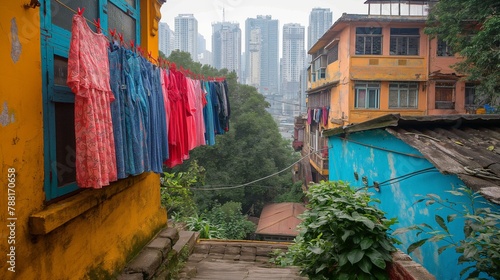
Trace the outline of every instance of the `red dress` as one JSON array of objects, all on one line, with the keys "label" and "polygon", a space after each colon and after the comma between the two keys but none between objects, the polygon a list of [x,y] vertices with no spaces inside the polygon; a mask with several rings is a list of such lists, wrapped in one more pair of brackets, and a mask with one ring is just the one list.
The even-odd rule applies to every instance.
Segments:
[{"label": "red dress", "polygon": [[75,14],[73,18],[71,40],[68,61],[68,74],[67,83],[75,95],[75,126],[76,148],[76,180],[79,187],[84,188],[101,188],[117,180],[117,174],[113,131],[110,107],[110,103],[114,98],[109,83],[110,76],[107,52],[108,41],[104,35],[95,33],[91,30],[82,16]]}]

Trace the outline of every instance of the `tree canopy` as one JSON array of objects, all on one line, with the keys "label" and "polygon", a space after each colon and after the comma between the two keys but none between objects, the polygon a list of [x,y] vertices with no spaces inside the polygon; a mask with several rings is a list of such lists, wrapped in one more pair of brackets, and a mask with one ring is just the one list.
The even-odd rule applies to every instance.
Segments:
[{"label": "tree canopy", "polygon": [[500,103],[500,20],[499,12],[500,10],[500,2],[497,0],[440,0],[433,7],[430,12],[428,20],[427,34],[436,35],[446,42],[451,46],[452,50],[462,56],[463,60],[454,66],[457,71],[463,74],[467,75],[466,79],[472,81],[480,81],[479,89],[486,101],[498,104]]}]

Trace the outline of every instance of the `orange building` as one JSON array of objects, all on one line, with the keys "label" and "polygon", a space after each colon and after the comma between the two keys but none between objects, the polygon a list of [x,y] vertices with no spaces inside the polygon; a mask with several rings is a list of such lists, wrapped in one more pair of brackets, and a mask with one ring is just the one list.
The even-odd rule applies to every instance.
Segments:
[{"label": "orange building", "polygon": [[450,66],[458,61],[446,44],[437,38],[432,38],[424,33],[429,5],[436,1],[368,0],[368,15],[343,14],[331,27],[311,48],[308,52],[313,58],[308,70],[307,103],[308,113],[304,136],[303,154],[312,153],[309,157],[312,168],[312,177],[315,182],[328,178],[328,156],[327,141],[322,135],[322,130],[366,121],[373,118],[388,114],[398,113],[402,115],[428,115],[461,114],[474,111],[474,84],[460,81],[460,74],[455,72]]}]

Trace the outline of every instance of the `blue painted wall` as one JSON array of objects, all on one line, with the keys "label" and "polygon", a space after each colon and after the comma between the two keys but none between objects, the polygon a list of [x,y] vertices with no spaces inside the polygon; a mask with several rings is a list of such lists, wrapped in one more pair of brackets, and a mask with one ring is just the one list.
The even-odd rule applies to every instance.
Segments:
[{"label": "blue painted wall", "polygon": [[[468,198],[455,196],[445,192],[465,185],[456,175],[445,175],[438,172],[428,160],[424,158],[420,152],[382,129],[378,129],[350,134],[347,141],[335,136],[329,137],[329,180],[334,181],[341,180],[349,183],[353,188],[364,187],[362,178],[366,176],[368,186],[373,186],[374,181],[380,183],[412,173],[407,179],[397,182],[393,181],[380,185],[380,193],[373,188],[368,189],[373,196],[381,200],[380,209],[387,213],[388,218],[397,217],[399,222],[392,229],[423,223],[429,224],[435,228],[440,228],[435,221],[435,214],[438,214],[446,219],[447,215],[455,213],[447,209],[436,210],[439,206],[435,204],[428,206],[423,203],[414,204],[417,199],[416,195],[437,194],[442,198],[459,203],[469,202]],[[411,254],[412,258],[421,264],[439,280],[460,279],[459,272],[467,266],[457,264],[458,256],[452,248],[438,255],[438,247],[448,244],[443,241],[439,243],[428,243]],[[463,240],[463,220],[457,219],[449,225],[449,229],[455,238]],[[404,244],[397,246],[406,253],[408,245],[418,240],[413,231],[397,236]],[[433,169],[422,173],[414,173],[429,168]],[[355,171],[358,175],[358,179],[355,178]]]}]

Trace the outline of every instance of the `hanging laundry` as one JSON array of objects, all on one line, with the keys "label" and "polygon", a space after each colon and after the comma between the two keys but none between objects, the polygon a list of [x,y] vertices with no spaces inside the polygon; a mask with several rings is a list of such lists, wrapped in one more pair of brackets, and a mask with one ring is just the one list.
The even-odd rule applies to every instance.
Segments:
[{"label": "hanging laundry", "polygon": [[325,126],[329,125],[328,124],[329,108],[329,107],[324,106],[322,109],[322,124]]},{"label": "hanging laundry", "polygon": [[144,172],[149,169],[149,158],[147,142],[148,110],[145,98],[145,93],[140,71],[137,55],[130,50],[126,50],[124,57],[124,71],[126,86],[125,95],[126,101],[126,110],[127,147],[129,152],[130,170],[129,175],[136,175]]},{"label": "hanging laundry", "polygon": [[186,84],[184,75],[180,72],[172,68],[170,70],[170,77],[168,81],[168,96],[170,105],[169,128],[168,135],[169,133],[169,158],[165,163],[168,167],[172,167],[182,163],[186,159],[186,155],[188,155],[188,143],[186,113],[187,115],[188,110],[183,98],[186,90]]},{"label": "hanging laundry", "polygon": [[111,104],[111,112],[115,144],[116,161],[117,169],[117,176],[119,180],[127,177],[126,167],[128,155],[128,152],[126,148],[126,143],[125,104],[123,91],[125,87],[122,69],[122,63],[123,49],[114,44],[111,44],[108,53],[110,72],[110,86],[115,99]]},{"label": "hanging laundry", "polygon": [[194,81],[190,78],[186,78],[186,86],[187,84],[186,93],[186,98],[187,112],[186,116],[187,120],[188,144],[188,149],[189,151],[197,147],[197,126],[195,117],[196,111],[196,98],[195,94]]},{"label": "hanging laundry", "polygon": [[215,145],[215,134],[223,134],[229,130],[230,107],[227,80],[218,78],[202,81],[192,78],[191,71],[178,71],[173,63],[169,69],[163,69],[147,60],[140,51],[136,52],[124,48],[122,43],[108,42],[106,36],[92,32],[81,15],[75,15],[70,50],[68,77],[68,84],[75,94],[75,131],[77,138],[77,182],[80,187],[89,188],[100,188],[116,180],[150,171],[157,173],[163,172],[163,166],[173,167],[188,159],[190,150],[203,145]]},{"label": "hanging laundry", "polygon": [[94,33],[87,24],[83,15],[74,14],[72,24],[72,29],[68,62],[68,73],[67,84],[75,95],[75,128],[76,150],[76,177],[77,185],[81,188],[101,188],[118,179],[117,175],[115,146],[110,108],[110,102],[115,99],[110,87],[110,74],[108,58],[108,39],[102,34]]},{"label": "hanging laundry", "polygon": [[203,118],[203,109],[206,104],[206,101],[204,93],[202,90],[201,83],[199,80],[193,80],[194,84],[195,94],[195,105],[196,109],[194,117],[195,117],[196,129],[196,146],[200,146],[205,145],[206,140],[205,139],[205,124]]},{"label": "hanging laundry", "polygon": [[205,132],[206,144],[211,146],[215,145],[215,126],[214,119],[215,121],[214,112],[214,107],[212,103],[213,97],[212,99],[213,91],[210,82],[206,81],[204,83],[204,90],[206,105],[203,110],[203,114],[205,127]]}]

